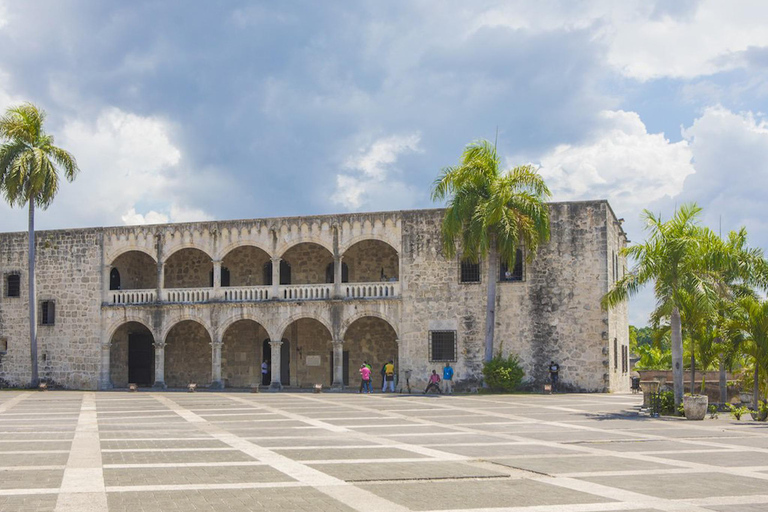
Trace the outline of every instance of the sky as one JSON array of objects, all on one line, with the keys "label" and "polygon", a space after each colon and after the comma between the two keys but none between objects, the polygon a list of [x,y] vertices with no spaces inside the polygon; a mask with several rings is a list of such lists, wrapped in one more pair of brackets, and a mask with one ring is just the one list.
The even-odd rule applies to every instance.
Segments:
[{"label": "sky", "polygon": [[[430,200],[430,186],[442,168],[457,163],[465,144],[480,138],[496,139],[506,167],[532,163],[545,178],[556,201],[608,199],[633,243],[645,239],[641,214],[645,208],[667,219],[679,204],[695,201],[703,208],[702,223],[724,232],[746,225],[751,245],[768,249],[765,192],[768,188],[768,2],[687,0],[563,1],[402,0],[382,1],[206,1],[0,0],[0,109],[29,100],[47,111],[46,127],[58,144],[76,155],[81,171],[75,182],[63,184],[52,206],[35,217],[40,229],[441,207]],[[0,203],[0,231],[24,231],[27,225],[26,212]],[[648,290],[631,301],[630,323],[644,326],[654,299]]]}]

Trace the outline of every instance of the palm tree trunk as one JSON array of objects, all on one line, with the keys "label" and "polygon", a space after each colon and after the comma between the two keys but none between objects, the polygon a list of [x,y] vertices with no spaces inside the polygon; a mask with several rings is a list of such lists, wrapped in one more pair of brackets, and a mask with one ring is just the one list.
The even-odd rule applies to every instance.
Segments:
[{"label": "palm tree trunk", "polygon": [[485,342],[485,346],[484,361],[489,362],[493,357],[495,322],[496,292],[496,276],[498,272],[497,267],[498,262],[495,239],[492,239],[488,256],[489,260],[486,313]]},{"label": "palm tree trunk", "polygon": [[695,362],[694,345],[694,341],[695,340],[691,339],[691,367],[690,376],[691,374],[690,383],[690,393],[693,395],[695,392]]},{"label": "palm tree trunk", "polygon": [[29,281],[28,285],[29,293],[29,312],[30,334],[31,377],[31,387],[36,387],[38,384],[38,352],[36,332],[37,332],[36,309],[37,304],[35,286],[35,245],[34,222],[34,198],[30,198],[29,202],[28,231],[28,273]]},{"label": "palm tree trunk", "polygon": [[[720,402],[722,404],[728,403],[727,388],[727,383],[725,361],[725,355],[723,351],[720,355],[719,370],[719,380]],[[718,337],[715,339],[715,343],[717,343],[720,347],[722,344],[722,339]]]},{"label": "palm tree trunk", "polygon": [[753,410],[758,410],[759,390],[759,366],[755,360],[754,380],[753,389],[753,402],[752,406]]},{"label": "palm tree trunk", "polygon": [[672,355],[674,399],[676,411],[682,402],[683,396],[683,351],[680,313],[678,308],[674,307],[672,311],[670,320],[671,334],[671,347]]}]

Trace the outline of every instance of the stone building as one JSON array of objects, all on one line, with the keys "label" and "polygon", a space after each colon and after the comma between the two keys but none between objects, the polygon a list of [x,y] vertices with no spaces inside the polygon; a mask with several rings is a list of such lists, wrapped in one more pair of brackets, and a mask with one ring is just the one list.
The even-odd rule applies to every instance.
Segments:
[{"label": "stone building", "polygon": [[[477,387],[481,377],[487,277],[487,261],[475,265],[443,257],[440,228],[443,209],[44,231],[37,233],[38,339],[40,377],[67,388],[104,389],[128,386],[184,387],[191,382],[214,388],[251,386],[262,381],[262,362],[266,361],[271,387],[359,386],[359,364],[368,360],[377,380],[382,364],[395,360],[399,389],[421,390],[429,372],[450,361],[456,371],[456,386],[466,389]],[[501,268],[497,280],[496,352],[519,354],[531,387],[545,382],[550,359],[560,363],[562,385],[577,391],[619,391],[628,389],[628,330],[626,305],[604,312],[599,299],[626,268],[619,252],[627,238],[607,201],[551,203],[551,240],[540,248],[531,264],[519,259],[514,269]],[[30,380],[26,233],[0,233],[0,384],[23,385]]]}]

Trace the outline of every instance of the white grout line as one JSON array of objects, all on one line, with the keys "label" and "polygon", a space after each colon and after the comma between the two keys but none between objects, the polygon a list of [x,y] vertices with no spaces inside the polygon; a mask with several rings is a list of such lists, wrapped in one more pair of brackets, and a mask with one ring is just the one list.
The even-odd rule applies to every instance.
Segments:
[{"label": "white grout line", "polygon": [[303,487],[309,487],[309,484],[300,482],[252,482],[248,483],[210,484],[148,485],[124,486],[109,486],[105,489],[108,493],[123,492],[158,492],[162,491],[213,490],[261,489],[266,488],[280,488]]},{"label": "white grout line", "polygon": [[107,501],[104,482],[95,399],[95,393],[88,392],[83,394],[80,414],[69,458],[64,473],[56,505],[55,512],[79,512],[102,511],[107,510]]},{"label": "white grout line", "polygon": [[152,468],[168,468],[191,467],[225,467],[248,466],[265,466],[266,463],[259,461],[239,461],[237,462],[220,462],[168,463],[140,463],[132,464],[128,463],[120,464],[104,464],[103,469],[129,469]]}]

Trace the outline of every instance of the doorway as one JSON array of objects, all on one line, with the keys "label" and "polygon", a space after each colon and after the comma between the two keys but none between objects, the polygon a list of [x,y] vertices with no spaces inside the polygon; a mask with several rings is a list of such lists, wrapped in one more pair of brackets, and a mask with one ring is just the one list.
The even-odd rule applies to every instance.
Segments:
[{"label": "doorway", "polygon": [[141,386],[150,386],[153,384],[154,362],[154,349],[152,336],[146,333],[130,333],[128,337],[128,379],[129,383],[135,383]]}]

